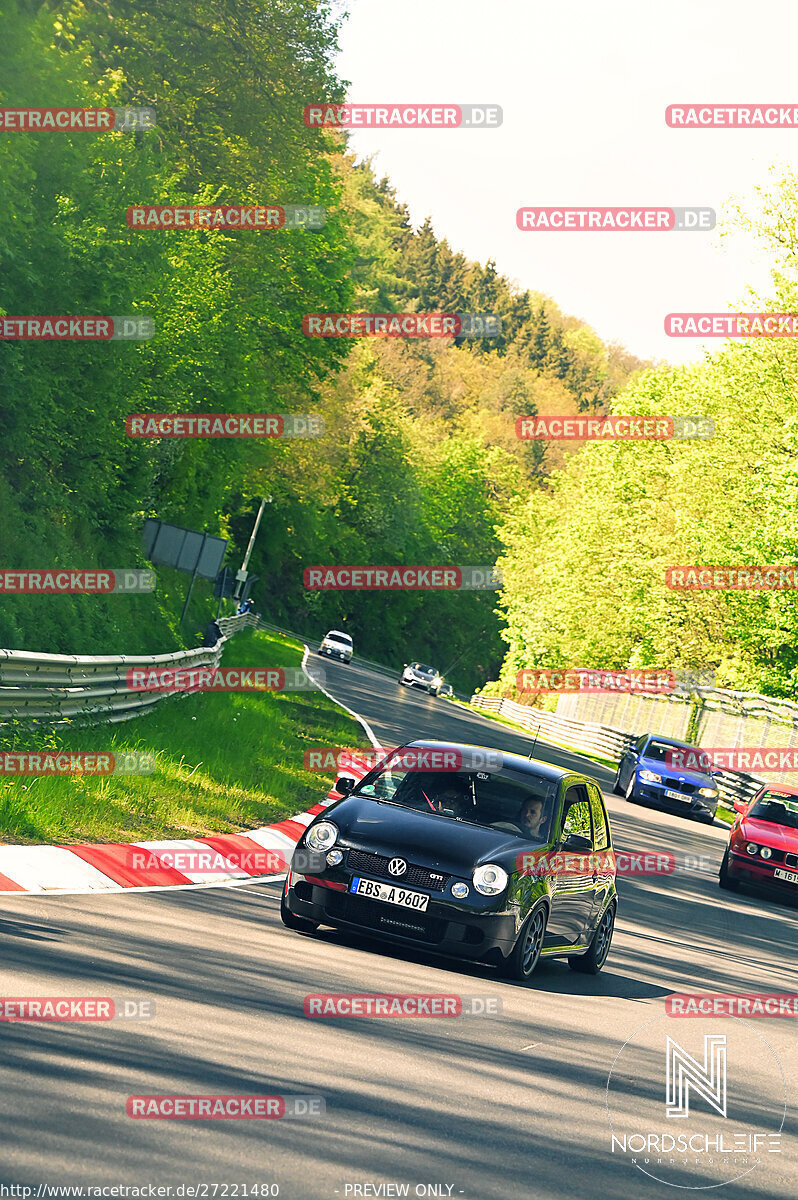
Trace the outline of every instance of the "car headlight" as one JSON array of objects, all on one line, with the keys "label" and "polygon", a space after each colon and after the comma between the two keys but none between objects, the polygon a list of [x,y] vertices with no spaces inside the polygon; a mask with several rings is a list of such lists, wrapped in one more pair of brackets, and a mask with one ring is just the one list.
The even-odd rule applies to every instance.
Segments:
[{"label": "car headlight", "polygon": [[327,821],[323,821],[313,826],[308,831],[306,839],[307,843],[312,849],[320,852],[324,852],[331,848],[337,840],[338,834],[338,828],[331,822]]},{"label": "car headlight", "polygon": [[437,675],[433,678],[432,682],[434,686],[440,686],[443,681],[440,676]]},{"label": "car headlight", "polygon": [[702,796],[713,797],[718,794],[718,790],[713,787],[703,787],[698,790],[698,794]]},{"label": "car headlight", "polygon": [[648,769],[641,769],[638,774],[641,781],[652,783],[662,783],[662,776]]},{"label": "car headlight", "polygon": [[772,855],[772,851],[768,846],[764,846],[759,849],[760,856],[764,859],[770,859]]},{"label": "car headlight", "polygon": [[476,868],[473,875],[473,881],[475,889],[485,895],[496,895],[506,888],[508,881],[508,874],[502,867],[495,864],[486,864]]},{"label": "car headlight", "polygon": [[756,855],[758,848],[756,844],[750,842],[746,844],[746,851],[749,855],[754,856]]}]

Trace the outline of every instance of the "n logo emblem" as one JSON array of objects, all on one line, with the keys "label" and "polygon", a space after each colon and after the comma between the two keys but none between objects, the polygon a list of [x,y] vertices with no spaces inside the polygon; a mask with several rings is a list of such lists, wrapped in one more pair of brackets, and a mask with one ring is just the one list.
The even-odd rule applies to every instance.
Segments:
[{"label": "n logo emblem", "polygon": [[704,1061],[702,1065],[671,1038],[667,1036],[667,1072],[666,1117],[671,1118],[686,1118],[689,1114],[689,1096],[690,1088],[722,1116],[726,1118],[726,1035],[705,1035],[704,1040]]}]

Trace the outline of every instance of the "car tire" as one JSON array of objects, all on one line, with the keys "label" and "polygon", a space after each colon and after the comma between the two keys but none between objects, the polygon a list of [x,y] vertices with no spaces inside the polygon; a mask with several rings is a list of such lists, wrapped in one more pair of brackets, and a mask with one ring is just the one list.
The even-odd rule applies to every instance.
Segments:
[{"label": "car tire", "polygon": [[612,790],[613,794],[621,794],[623,791],[620,781],[621,768],[619,763],[612,786]]},{"label": "car tire", "polygon": [[739,890],[739,881],[730,876],[728,871],[729,853],[728,847],[724,853],[719,872],[719,887],[724,890],[735,891]]},{"label": "car tire", "polygon": [[625,790],[625,798],[628,803],[636,803],[636,799],[634,795],[635,776],[635,772],[633,771],[628,784]]},{"label": "car tire", "polygon": [[615,921],[616,905],[612,902],[603,914],[595,931],[588,950],[583,955],[576,955],[568,957],[568,963],[572,970],[582,973],[595,975],[600,972],[610,951]]},{"label": "car tire", "polygon": [[524,923],[511,953],[505,961],[504,972],[508,977],[520,981],[527,981],[534,972],[540,957],[546,928],[546,908],[540,904],[530,915]]},{"label": "car tire", "polygon": [[281,899],[280,914],[282,922],[288,929],[296,932],[310,934],[315,933],[318,927],[318,923],[308,919],[299,917],[292,913],[287,907],[284,892]]}]

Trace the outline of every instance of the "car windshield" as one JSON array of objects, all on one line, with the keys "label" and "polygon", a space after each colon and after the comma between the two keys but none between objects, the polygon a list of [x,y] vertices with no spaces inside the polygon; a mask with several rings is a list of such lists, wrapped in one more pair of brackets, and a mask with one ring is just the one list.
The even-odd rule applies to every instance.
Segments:
[{"label": "car windshield", "polygon": [[352,794],[403,807],[445,820],[455,820],[510,834],[528,841],[548,842],[557,806],[558,783],[529,773],[506,769],[486,771],[439,772],[408,769],[403,766],[393,766],[381,764],[358,784]]},{"label": "car windshield", "polygon": [[412,663],[411,668],[422,674],[434,675],[435,671],[433,667],[419,663]]},{"label": "car windshield", "polygon": [[327,634],[327,640],[342,643],[348,647],[352,645],[352,638],[345,634],[332,632]]},{"label": "car windshield", "polygon": [[[668,762],[674,751],[683,751],[686,749],[677,743],[673,743],[656,739],[658,740],[651,740],[643,751],[643,757],[658,760],[656,761]],[[696,754],[702,753],[696,749]]]},{"label": "car windshield", "polygon": [[781,825],[794,829],[798,829],[798,797],[788,795],[783,793],[768,791],[762,795],[753,803],[748,811],[747,816],[773,824]]}]

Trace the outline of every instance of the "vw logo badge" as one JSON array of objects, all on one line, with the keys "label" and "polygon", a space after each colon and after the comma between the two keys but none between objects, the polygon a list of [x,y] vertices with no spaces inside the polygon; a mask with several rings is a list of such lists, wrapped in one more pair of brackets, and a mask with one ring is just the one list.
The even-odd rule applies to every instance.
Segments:
[{"label": "vw logo badge", "polygon": [[401,876],[407,871],[407,864],[405,860],[397,857],[390,860],[388,867],[389,873],[396,876]]}]

